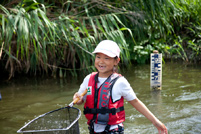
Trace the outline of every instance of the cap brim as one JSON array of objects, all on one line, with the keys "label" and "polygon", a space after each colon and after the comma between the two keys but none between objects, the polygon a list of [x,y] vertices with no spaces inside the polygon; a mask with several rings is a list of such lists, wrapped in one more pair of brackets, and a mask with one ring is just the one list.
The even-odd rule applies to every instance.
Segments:
[{"label": "cap brim", "polygon": [[95,51],[91,52],[95,54],[96,53],[102,53],[110,57],[116,57],[116,55],[107,51],[102,50],[100,51]]}]

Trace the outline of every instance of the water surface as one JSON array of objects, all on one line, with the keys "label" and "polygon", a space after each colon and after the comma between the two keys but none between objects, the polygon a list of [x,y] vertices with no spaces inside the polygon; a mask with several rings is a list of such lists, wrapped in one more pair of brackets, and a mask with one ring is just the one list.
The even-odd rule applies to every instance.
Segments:
[{"label": "water surface", "polygon": [[[124,75],[130,83],[138,97],[153,113],[158,118],[167,126],[170,134],[201,134],[201,102],[200,104],[201,96],[201,65],[193,65],[178,63],[167,63],[163,65],[162,82],[162,92],[150,92],[150,65],[143,65],[133,66],[128,69],[122,71],[122,75]],[[78,79],[67,78],[63,79],[47,78],[27,78],[23,77],[23,78],[14,79],[8,82],[1,82],[0,86],[0,90],[2,98],[0,102],[0,134],[16,134],[16,131],[21,128],[24,124],[38,116],[45,113],[68,105],[72,100],[73,94],[77,91],[82,80],[82,78]],[[152,124],[151,122],[133,108],[129,103],[125,102],[126,115],[125,128],[125,134],[157,134],[157,129]],[[82,134],[86,134],[88,132],[85,118],[83,114],[79,120],[80,129]],[[76,105],[76,107],[83,111],[83,105],[79,106]]]}]

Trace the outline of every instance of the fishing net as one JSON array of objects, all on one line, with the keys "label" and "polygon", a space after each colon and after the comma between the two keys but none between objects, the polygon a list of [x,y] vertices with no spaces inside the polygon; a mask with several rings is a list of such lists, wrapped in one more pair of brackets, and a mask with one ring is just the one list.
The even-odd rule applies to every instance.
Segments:
[{"label": "fishing net", "polygon": [[17,131],[18,133],[29,134],[79,134],[79,127],[78,120],[80,117],[81,113],[79,109],[72,107],[64,107],[44,114],[39,116],[28,123],[19,130]]}]

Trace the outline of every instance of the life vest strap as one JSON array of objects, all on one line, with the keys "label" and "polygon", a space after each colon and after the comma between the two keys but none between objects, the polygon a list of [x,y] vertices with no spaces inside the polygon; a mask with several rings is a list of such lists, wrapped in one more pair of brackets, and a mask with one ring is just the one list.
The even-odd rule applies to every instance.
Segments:
[{"label": "life vest strap", "polygon": [[119,112],[124,110],[124,106],[118,108],[117,109],[113,108],[112,109],[108,109],[104,107],[100,108],[102,109],[92,108],[87,108],[89,107],[84,108],[84,114],[95,114],[102,113],[100,114],[112,113],[112,115],[114,115]]}]

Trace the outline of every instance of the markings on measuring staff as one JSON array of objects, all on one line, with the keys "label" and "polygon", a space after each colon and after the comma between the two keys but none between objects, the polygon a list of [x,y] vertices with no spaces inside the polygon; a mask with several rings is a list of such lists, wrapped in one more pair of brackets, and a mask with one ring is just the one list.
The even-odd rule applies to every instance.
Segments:
[{"label": "markings on measuring staff", "polygon": [[155,89],[154,90],[156,89],[161,90],[162,78],[162,54],[154,53],[152,53],[151,56],[151,66],[150,71],[151,69],[150,73],[151,71],[150,77],[151,75],[150,79],[151,89]]}]

